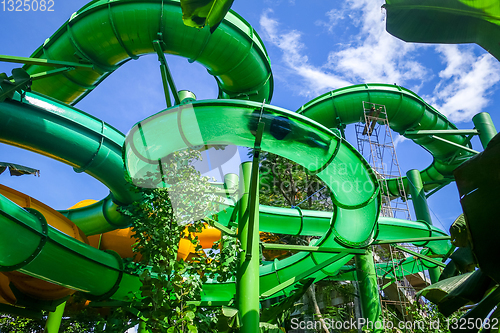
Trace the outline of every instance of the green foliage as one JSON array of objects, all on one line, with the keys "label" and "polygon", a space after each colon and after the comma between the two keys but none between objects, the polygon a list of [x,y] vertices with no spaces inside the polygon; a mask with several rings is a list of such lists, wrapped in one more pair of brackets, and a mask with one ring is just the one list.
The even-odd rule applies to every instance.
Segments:
[{"label": "green foliage", "polygon": [[[98,325],[103,325],[107,322],[103,318],[95,313],[91,313],[84,309],[83,311],[74,316],[69,318],[67,317],[62,319],[60,330],[61,333],[82,333],[101,332],[103,328]],[[17,333],[42,332],[48,317],[45,315],[38,319],[7,315],[5,314],[0,316],[0,332],[5,333]],[[128,326],[119,332],[123,332],[131,326]]]},{"label": "green foliage", "polygon": [[[436,306],[431,303],[423,303],[425,304],[416,303],[419,305],[415,306],[407,307],[406,320],[403,320],[401,315],[395,308],[391,307],[383,308],[381,319],[384,323],[385,331],[388,333],[404,332],[405,331],[416,333],[442,333],[450,332],[450,328],[453,322],[457,320],[465,311],[459,311],[447,318],[438,311]],[[392,327],[392,329],[387,329],[388,327]]]},{"label": "green foliage", "polygon": [[313,283],[314,279],[308,279],[304,281],[299,283],[294,287],[296,288],[291,295],[282,299],[277,303],[272,305],[268,308],[263,308],[262,311],[260,320],[267,323],[276,324],[280,327],[284,327],[288,326],[290,317],[298,305],[297,303],[304,294],[309,287]]},{"label": "green foliage", "polygon": [[332,211],[332,204],[329,190],[321,180],[316,175],[310,175],[304,167],[283,157],[266,152],[261,153],[262,158],[260,168],[261,181],[260,182],[260,204],[282,207],[294,207],[300,204],[300,208],[305,209],[325,211]]},{"label": "green foliage", "polygon": [[[136,269],[140,271],[140,278],[143,284],[140,293],[136,298],[143,318],[147,320],[147,327],[154,332],[198,332],[202,326],[205,331],[212,328],[215,316],[202,313],[193,301],[199,301],[202,290],[202,284],[209,279],[215,279],[220,282],[226,281],[235,274],[237,247],[236,240],[224,236],[219,244],[215,244],[207,258],[195,233],[201,233],[205,225],[213,225],[214,220],[210,216],[217,211],[218,198],[214,195],[208,178],[201,176],[192,165],[193,161],[201,158],[199,152],[194,150],[173,153],[162,166],[161,173],[153,174],[143,182],[154,182],[163,181],[167,186],[162,189],[139,189],[143,195],[143,200],[123,209],[124,213],[132,217],[133,229],[138,240],[134,247],[134,251],[141,254],[143,259]],[[187,260],[177,259],[180,239],[185,238],[191,241],[195,249],[195,255]],[[221,251],[216,251],[221,243],[225,243]]]},{"label": "green foliage", "polygon": [[0,332],[6,333],[29,332],[39,332],[43,331],[43,328],[45,324],[45,320],[25,318],[16,316],[0,315]]}]

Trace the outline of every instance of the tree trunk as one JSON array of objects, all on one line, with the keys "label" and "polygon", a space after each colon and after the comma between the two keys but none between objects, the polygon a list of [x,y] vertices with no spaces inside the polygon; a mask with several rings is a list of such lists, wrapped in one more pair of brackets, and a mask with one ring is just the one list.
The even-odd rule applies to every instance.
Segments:
[{"label": "tree trunk", "polygon": [[311,284],[309,288],[307,289],[307,293],[308,297],[311,301],[313,303],[314,311],[318,319],[321,323],[323,328],[324,333],[330,333],[330,332],[326,323],[322,316],[319,306],[316,299],[315,290],[314,284]]}]

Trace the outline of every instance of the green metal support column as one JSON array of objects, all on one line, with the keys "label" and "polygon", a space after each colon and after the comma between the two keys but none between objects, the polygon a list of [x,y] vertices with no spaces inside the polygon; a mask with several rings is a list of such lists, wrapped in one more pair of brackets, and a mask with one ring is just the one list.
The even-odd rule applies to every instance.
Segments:
[{"label": "green metal support column", "polygon": [[149,329],[148,331],[147,329],[146,322],[142,320],[139,323],[138,327],[138,331],[136,332],[141,333],[150,333]]},{"label": "green metal support column", "polygon": [[[423,187],[420,171],[415,169],[411,169],[406,173],[409,185],[409,188],[416,218],[417,220],[421,220],[426,222],[430,225],[432,225],[432,221],[427,201]],[[440,274],[441,276],[441,270],[439,267],[435,267],[428,270],[431,281],[431,283],[436,283],[439,279]]]},{"label": "green metal support column", "polygon": [[63,302],[57,306],[55,311],[54,312],[50,312],[47,319],[44,331],[46,333],[58,333],[59,331],[63,315],[65,308],[66,302]]},{"label": "green metal support column", "polygon": [[375,266],[371,249],[367,249],[367,253],[355,255],[355,262],[358,285],[363,318],[366,320],[365,324],[370,331],[375,332],[383,332],[383,324],[380,318],[382,312],[380,298],[377,283],[377,278]]},{"label": "green metal support column", "polygon": [[[259,332],[259,232],[258,209],[259,195],[258,186],[252,189],[255,193],[251,193],[252,162],[246,162],[241,164],[239,188],[241,200],[240,198],[238,225],[238,236],[243,250],[239,255],[239,262],[237,276],[237,301],[239,312],[241,326],[240,333],[255,333]],[[254,208],[249,201],[250,196],[254,196]],[[253,215],[253,228],[251,228],[251,216]],[[253,244],[248,248],[249,243]],[[248,233],[253,230],[252,234]]]},{"label": "green metal support column", "polygon": [[483,148],[485,148],[489,142],[497,133],[496,129],[489,113],[482,112],[475,115],[472,120],[476,128],[479,132],[479,137],[481,141]]},{"label": "green metal support column", "polygon": [[158,34],[159,40],[153,40],[153,46],[158,55],[158,59],[160,63],[160,68],[164,90],[165,97],[166,99],[167,107],[171,107],[171,100],[170,98],[169,87],[174,97],[175,105],[180,104],[180,98],[172,76],[162,48],[163,43],[161,34]]}]

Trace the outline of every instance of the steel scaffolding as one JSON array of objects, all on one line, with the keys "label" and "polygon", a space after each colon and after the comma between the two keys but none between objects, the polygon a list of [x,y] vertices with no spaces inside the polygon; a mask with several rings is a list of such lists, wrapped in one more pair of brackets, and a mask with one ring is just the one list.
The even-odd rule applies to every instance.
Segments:
[{"label": "steel scaffolding", "polygon": [[[402,175],[396,152],[392,131],[390,127],[385,105],[376,104],[362,101],[363,117],[355,127],[358,149],[372,167],[381,186],[382,195],[381,216],[411,220],[411,217],[406,190],[402,179]],[[406,265],[412,256],[389,245],[378,245],[373,249],[374,260],[378,264],[378,283],[381,296],[382,307],[386,310],[390,308],[399,312],[397,320],[404,321],[411,321],[412,317],[409,311],[415,301],[416,292],[429,284],[428,280],[423,273],[410,274]],[[420,252],[413,244],[400,244],[405,247],[415,251]],[[388,181],[395,178],[395,185],[390,190]],[[413,265],[422,265],[421,260],[415,260]],[[381,263],[387,263],[384,267]]]}]

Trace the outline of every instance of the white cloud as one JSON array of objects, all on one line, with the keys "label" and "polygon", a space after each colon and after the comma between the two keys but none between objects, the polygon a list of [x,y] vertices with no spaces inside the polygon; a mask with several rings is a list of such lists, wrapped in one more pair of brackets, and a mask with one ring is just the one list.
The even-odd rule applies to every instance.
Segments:
[{"label": "white cloud", "polygon": [[[361,17],[359,33],[353,36],[351,43],[340,50],[330,52],[324,64],[319,66],[311,63],[308,59],[306,45],[301,41],[303,33],[297,30],[291,30],[287,31],[280,28],[278,20],[272,18],[273,11],[269,9],[263,12],[260,20],[260,24],[264,31],[264,38],[282,50],[282,60],[287,70],[279,73],[287,76],[296,75],[301,79],[297,83],[299,93],[310,97],[314,97],[327,91],[356,83],[366,82],[403,83],[408,80],[415,79],[424,80],[428,75],[427,71],[421,64],[411,59],[411,52],[420,46],[405,43],[396,39],[385,32],[384,16],[381,10],[381,4],[366,0],[349,1],[348,6],[340,10],[326,12],[328,22],[315,23],[325,26],[330,31],[338,22],[346,17]],[[290,82],[289,78],[283,80]]]},{"label": "white cloud", "polygon": [[326,28],[329,33],[339,33],[343,28],[342,23],[348,23],[357,27],[355,32],[344,45],[335,44],[335,39],[331,39],[331,50],[323,63],[315,63],[309,59],[303,31],[283,29],[271,9],[265,10],[259,20],[264,32],[264,38],[282,51],[281,61],[275,64],[275,77],[301,95],[313,98],[327,91],[357,83],[367,82],[396,84],[406,86],[417,92],[423,87],[428,88],[437,77],[438,81],[431,96],[423,97],[454,122],[465,121],[488,105],[493,88],[500,79],[500,65],[490,54],[475,55],[471,47],[460,45],[439,45],[434,47],[441,55],[445,67],[436,76],[431,68],[424,66],[417,58],[426,50],[432,50],[429,44],[406,43],[385,32],[384,14],[380,8],[384,1],[362,0],[349,0],[339,9],[328,11],[325,15],[327,20],[318,20],[315,24]]},{"label": "white cloud", "polygon": [[347,8],[346,10],[345,6],[341,9],[333,9],[329,11],[325,14],[327,16],[328,20],[329,21],[318,20],[314,23],[318,26],[322,26],[324,27],[328,30],[329,34],[334,32],[334,28],[340,23],[340,21],[345,19],[346,18],[346,14]]},{"label": "white cloud", "polygon": [[487,53],[476,58],[471,47],[459,49],[457,45],[438,45],[435,50],[441,54],[443,62],[446,66],[439,74],[440,81],[436,86],[432,95],[425,98],[453,122],[469,121],[473,115],[483,110],[489,103],[489,98],[500,78],[500,65],[497,60]]},{"label": "white cloud", "polygon": [[279,31],[279,22],[269,16],[274,12],[269,8],[262,15],[260,19],[260,24],[264,31],[264,38],[282,50],[283,54],[282,61],[284,62],[286,70],[282,72],[284,76],[290,74],[299,76],[303,81],[298,84],[301,93],[310,96],[316,96],[325,91],[352,84],[351,83],[336,76],[328,73],[310,64],[307,56],[301,53],[305,50],[305,46],[300,40],[302,35],[298,30],[293,30],[286,32]]},{"label": "white cloud", "polygon": [[357,16],[362,18],[359,33],[353,37],[353,43],[342,50],[329,52],[327,67],[335,70],[345,77],[356,82],[377,82],[402,84],[411,80],[424,80],[428,75],[426,68],[412,58],[412,54],[419,48],[425,46],[405,43],[388,34],[385,30],[384,16],[381,12],[381,3],[367,0],[356,0],[349,2],[352,11],[360,11]]},{"label": "white cloud", "polygon": [[407,138],[402,135],[395,133],[394,144],[394,148],[396,149],[400,143],[405,142],[403,141],[407,141],[411,140]]}]

